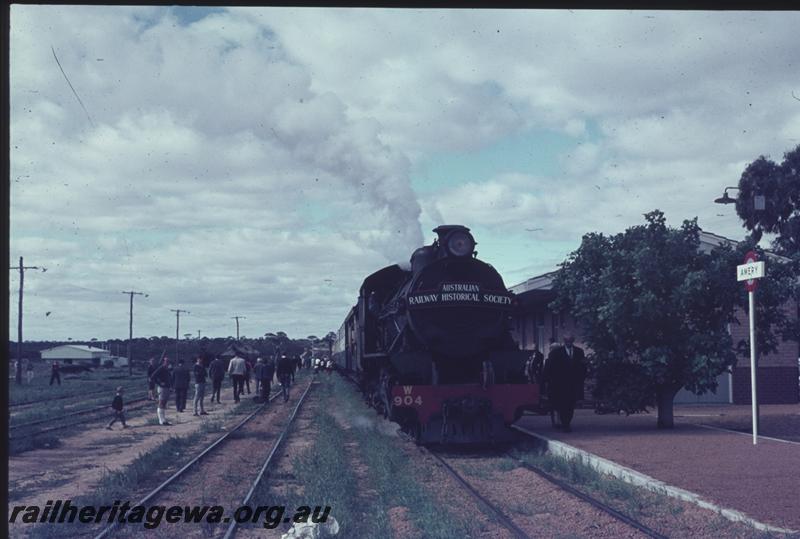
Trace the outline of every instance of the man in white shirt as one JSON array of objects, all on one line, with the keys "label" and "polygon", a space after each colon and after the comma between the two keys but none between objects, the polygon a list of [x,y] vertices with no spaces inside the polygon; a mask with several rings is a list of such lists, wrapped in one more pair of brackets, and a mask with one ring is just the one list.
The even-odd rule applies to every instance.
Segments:
[{"label": "man in white shirt", "polygon": [[229,362],[228,372],[233,382],[234,396],[234,401],[239,404],[240,401],[240,395],[243,391],[246,369],[246,364],[245,359],[237,355]]}]

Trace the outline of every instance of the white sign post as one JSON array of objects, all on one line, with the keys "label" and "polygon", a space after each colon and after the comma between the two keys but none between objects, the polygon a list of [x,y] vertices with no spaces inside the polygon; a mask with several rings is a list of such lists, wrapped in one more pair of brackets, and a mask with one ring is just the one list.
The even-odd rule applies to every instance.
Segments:
[{"label": "white sign post", "polygon": [[758,411],[757,388],[757,354],[755,324],[756,317],[755,306],[755,292],[757,285],[757,279],[762,278],[765,273],[765,263],[757,260],[756,252],[750,251],[745,256],[744,264],[737,266],[737,281],[745,281],[745,287],[748,292],[749,300],[749,314],[750,343],[751,387],[753,445],[757,445],[759,411]]}]

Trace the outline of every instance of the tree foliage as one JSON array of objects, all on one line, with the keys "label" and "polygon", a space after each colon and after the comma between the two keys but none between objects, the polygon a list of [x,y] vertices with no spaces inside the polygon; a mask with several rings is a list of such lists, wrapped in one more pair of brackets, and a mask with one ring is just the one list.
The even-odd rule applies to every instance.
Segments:
[{"label": "tree foliage", "polygon": [[[762,155],[746,167],[739,180],[739,193],[736,204],[736,210],[746,229],[752,232],[755,244],[759,241],[764,233],[776,234],[772,247],[779,254],[792,258],[800,258],[800,145],[786,153],[780,166]],[[757,195],[765,196],[765,210],[756,210],[753,198]]]},{"label": "tree foliage", "polygon": [[[595,397],[608,406],[631,413],[643,411],[657,403],[659,408],[659,426],[672,426],[672,398],[683,386],[697,394],[716,389],[716,377],[736,363],[736,349],[728,330],[728,323],[737,323],[734,307],[746,303],[741,284],[735,280],[735,268],[748,246],[722,246],[710,252],[700,249],[700,231],[696,219],[684,221],[679,229],[667,227],[663,213],[656,210],[645,215],[646,222],[613,236],[591,233],[585,235],[578,250],[570,254],[555,277],[553,287],[557,296],[551,307],[574,316],[590,349],[590,370],[597,381]],[[765,328],[780,325],[782,314],[779,287],[786,283],[766,286],[764,305],[759,304]],[[759,335],[764,351],[774,349],[778,339],[769,329]]]}]

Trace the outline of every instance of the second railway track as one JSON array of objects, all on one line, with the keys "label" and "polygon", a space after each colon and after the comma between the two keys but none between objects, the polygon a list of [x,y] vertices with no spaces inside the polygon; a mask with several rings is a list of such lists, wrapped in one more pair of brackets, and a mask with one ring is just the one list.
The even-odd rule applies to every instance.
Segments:
[{"label": "second railway track", "polygon": [[[247,504],[264,476],[314,382],[312,377],[299,398],[291,399],[285,407],[278,403],[261,405],[225,434],[216,440],[189,462],[141,499],[135,505],[150,506],[157,501],[160,506],[185,506],[189,505],[218,506],[225,508],[226,513],[222,523],[216,525],[198,522],[192,529],[181,525],[180,532],[181,537],[222,537],[229,538],[235,536],[237,523],[232,515],[233,509]],[[122,527],[115,524],[106,528],[96,535],[95,539],[111,537],[139,537],[142,532],[140,525],[128,524]],[[270,403],[279,398],[281,394],[279,390],[269,398]]]},{"label": "second railway track", "polygon": [[[104,405],[89,409],[81,410],[61,415],[25,423],[21,423],[9,426],[9,434],[15,431],[18,431],[9,436],[9,440],[15,440],[23,438],[27,438],[99,421],[108,421],[111,414],[111,410],[110,405]],[[138,410],[147,405],[150,401],[146,396],[126,402],[126,418],[130,410]],[[73,421],[66,423],[59,423],[65,419],[88,415],[93,416],[77,421]],[[30,430],[26,430],[40,425],[58,423],[51,427]],[[103,414],[102,419],[96,414]]]},{"label": "second railway track", "polygon": [[[665,535],[618,511],[599,500],[586,494],[543,470],[506,453],[501,453],[492,456],[459,454],[457,458],[452,458],[441,452],[424,450],[434,457],[453,478],[491,513],[499,524],[505,528],[515,537],[519,539],[548,536],[558,533],[547,531],[547,524],[543,521],[537,524],[535,519],[521,519],[518,511],[510,511],[503,508],[512,497],[511,490],[500,490],[504,495],[499,502],[492,500],[499,497],[497,491],[493,495],[483,490],[458,469],[463,464],[485,463],[489,460],[504,456],[513,461],[515,465],[532,473],[563,492],[567,501],[563,506],[563,518],[565,522],[570,519],[569,515],[578,514],[593,510],[600,512],[612,520],[607,523],[598,524],[603,520],[595,518],[592,526],[601,526],[593,536],[604,537],[648,537],[652,539],[667,539]],[[533,492],[536,488],[536,481],[529,477],[525,482],[525,487],[530,487]],[[542,492],[550,491],[546,498],[552,498],[552,488],[544,487]],[[573,518],[573,525],[579,526],[583,525]],[[621,527],[608,534],[609,528]],[[551,513],[552,509],[544,509],[544,513]],[[625,528],[629,530],[628,534],[622,533]],[[568,533],[577,533],[574,529]]]}]

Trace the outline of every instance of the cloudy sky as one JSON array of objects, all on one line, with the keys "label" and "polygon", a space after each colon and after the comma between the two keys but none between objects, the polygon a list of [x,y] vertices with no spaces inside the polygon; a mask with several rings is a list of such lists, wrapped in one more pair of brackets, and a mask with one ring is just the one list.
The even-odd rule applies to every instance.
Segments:
[{"label": "cloudy sky", "polygon": [[[763,153],[780,162],[784,152],[800,144],[800,12],[561,11],[238,8],[13,5],[10,20],[11,148],[11,261],[47,267],[47,272],[25,272],[25,339],[126,338],[128,333],[128,289],[149,293],[134,300],[135,335],[175,335],[175,309],[182,309],[180,334],[234,336],[238,314],[242,334],[253,338],[279,329],[296,338],[337,329],[366,275],[388,264],[407,261],[413,249],[432,240],[438,223],[470,226],[478,242],[479,257],[496,266],[508,286],[555,268],[589,230],[614,233],[641,222],[643,212],[661,208],[673,226],[696,215],[702,228],[739,240],[744,234],[732,207],[713,204],[725,186],[736,185],[745,165]],[[10,271],[10,334],[16,340],[18,275]]]}]

